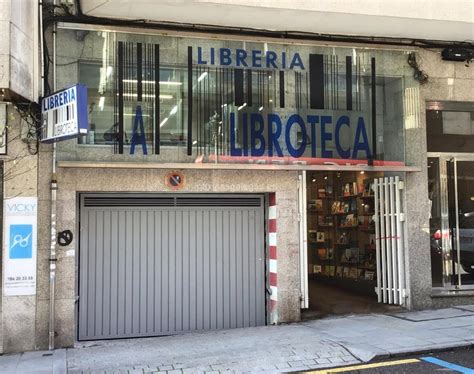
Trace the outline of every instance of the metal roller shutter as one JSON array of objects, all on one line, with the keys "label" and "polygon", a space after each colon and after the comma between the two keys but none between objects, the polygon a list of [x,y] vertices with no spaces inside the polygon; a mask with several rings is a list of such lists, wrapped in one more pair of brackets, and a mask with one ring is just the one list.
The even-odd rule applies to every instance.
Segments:
[{"label": "metal roller shutter", "polygon": [[78,324],[78,340],[86,340],[163,335],[191,331],[257,326],[265,324],[265,271],[263,199],[259,196],[215,196],[114,195],[81,195]]}]

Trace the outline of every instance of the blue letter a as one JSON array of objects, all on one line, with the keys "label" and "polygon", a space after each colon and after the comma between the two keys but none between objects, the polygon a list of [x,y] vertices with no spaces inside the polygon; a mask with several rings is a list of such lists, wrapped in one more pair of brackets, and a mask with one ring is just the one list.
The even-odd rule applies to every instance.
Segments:
[{"label": "blue letter a", "polygon": [[[142,144],[143,154],[147,156],[147,148],[146,144],[144,126],[141,106],[139,104],[136,109],[134,125],[132,132],[130,154],[134,155],[135,149],[135,144]],[[140,125],[140,133],[138,133],[138,125]]]}]

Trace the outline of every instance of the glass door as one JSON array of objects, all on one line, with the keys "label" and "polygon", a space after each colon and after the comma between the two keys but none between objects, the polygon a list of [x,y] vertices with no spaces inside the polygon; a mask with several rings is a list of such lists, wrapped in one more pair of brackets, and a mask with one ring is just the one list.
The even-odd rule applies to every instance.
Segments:
[{"label": "glass door", "polygon": [[454,158],[449,162],[452,166],[453,176],[453,183],[448,183],[448,188],[449,200],[453,202],[450,205],[450,217],[453,235],[452,234],[453,246],[453,273],[456,278],[455,284],[460,286],[465,285],[474,285],[474,160],[470,160]]}]

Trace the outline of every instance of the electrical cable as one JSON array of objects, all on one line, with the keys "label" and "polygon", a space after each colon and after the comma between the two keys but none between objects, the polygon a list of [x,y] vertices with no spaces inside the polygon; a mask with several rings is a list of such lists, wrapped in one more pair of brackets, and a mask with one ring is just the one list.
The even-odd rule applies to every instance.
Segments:
[{"label": "electrical cable", "polygon": [[420,69],[418,64],[416,60],[416,54],[412,52],[408,56],[408,57],[407,61],[409,66],[413,68],[414,72],[413,74],[413,78],[419,82],[420,84],[424,84],[428,82],[429,77],[425,72]]}]

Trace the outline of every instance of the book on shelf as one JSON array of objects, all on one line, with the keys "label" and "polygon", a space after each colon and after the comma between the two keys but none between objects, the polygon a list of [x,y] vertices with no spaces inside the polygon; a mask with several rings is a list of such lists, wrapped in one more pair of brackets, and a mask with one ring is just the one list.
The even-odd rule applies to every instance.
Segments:
[{"label": "book on shelf", "polygon": [[342,273],[344,278],[348,278],[349,277],[349,273],[350,269],[349,267],[343,267],[343,269]]},{"label": "book on shelf", "polygon": [[335,276],[335,266],[331,265],[329,266],[327,266],[327,275],[330,276]]},{"label": "book on shelf", "polygon": [[343,277],[343,267],[339,266],[337,266],[336,269],[336,276],[341,277]]},{"label": "book on shelf", "polygon": [[321,243],[325,242],[325,232],[319,231],[317,233],[317,237],[316,241],[319,243]]},{"label": "book on shelf", "polygon": [[317,230],[308,230],[308,237],[309,241],[313,241],[313,242],[317,240]]},{"label": "book on shelf", "polygon": [[346,263],[357,263],[359,260],[359,249],[357,248],[346,248],[343,253],[341,257],[341,262]]},{"label": "book on shelf", "polygon": [[322,271],[322,266],[320,265],[313,265],[313,273],[320,274]]},{"label": "book on shelf", "polygon": [[364,274],[364,279],[367,280],[374,280],[375,273],[374,271],[366,270]]},{"label": "book on shelf", "polygon": [[334,249],[332,248],[328,248],[327,251],[327,259],[333,259],[334,257]]},{"label": "book on shelf", "polygon": [[322,210],[323,208],[323,200],[321,199],[316,199],[315,202],[315,209],[318,210]]},{"label": "book on shelf", "polygon": [[318,191],[318,197],[321,198],[327,197],[326,189],[324,188],[319,188]]},{"label": "book on shelf", "polygon": [[351,267],[349,270],[349,272],[348,277],[353,279],[357,279],[358,278],[358,274],[357,270],[359,270],[355,267]]},{"label": "book on shelf", "polygon": [[343,232],[339,237],[338,239],[338,243],[341,244],[348,244],[349,242],[349,237],[346,232]]},{"label": "book on shelf", "polygon": [[324,260],[328,259],[328,252],[327,248],[318,248],[317,250],[317,254],[319,259]]},{"label": "book on shelf", "polygon": [[340,223],[341,227],[353,227],[358,225],[358,220],[356,215],[354,214],[348,214],[343,219],[342,218]]},{"label": "book on shelf", "polygon": [[363,196],[372,196],[374,195],[373,186],[374,182],[372,181],[366,181],[364,184]]},{"label": "book on shelf", "polygon": [[314,210],[318,209],[317,206],[317,201],[319,200],[315,199],[309,199],[307,205],[309,210]]}]

